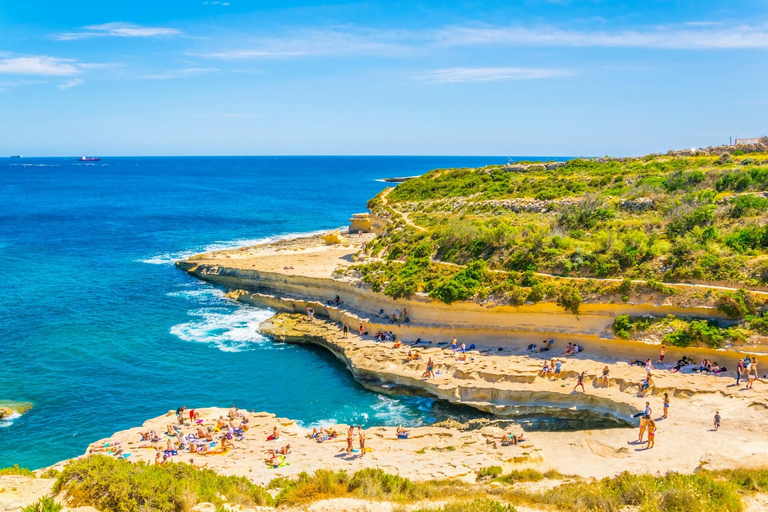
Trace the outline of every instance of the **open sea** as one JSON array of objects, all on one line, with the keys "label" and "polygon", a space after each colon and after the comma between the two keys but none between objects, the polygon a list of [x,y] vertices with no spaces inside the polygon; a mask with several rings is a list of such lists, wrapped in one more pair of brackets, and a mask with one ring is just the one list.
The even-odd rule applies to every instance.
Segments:
[{"label": "open sea", "polygon": [[351,214],[365,211],[365,202],[386,186],[380,178],[421,174],[434,168],[478,166],[507,163],[507,157],[112,157],[93,163],[78,163],[75,158],[0,158],[0,401],[31,402],[34,406],[27,414],[0,422],[0,468],[14,464],[36,469],[83,453],[89,443],[183,405],[191,407],[229,406],[273,412],[307,425],[346,422],[367,425],[416,425],[433,422],[456,412],[449,406],[424,398],[384,396],[361,388],[335,358],[320,349],[273,343],[256,332],[257,325],[272,314],[269,310],[240,305],[224,299],[222,290],[201,282],[174,268],[173,261],[202,251],[253,244],[278,237],[346,226]]}]

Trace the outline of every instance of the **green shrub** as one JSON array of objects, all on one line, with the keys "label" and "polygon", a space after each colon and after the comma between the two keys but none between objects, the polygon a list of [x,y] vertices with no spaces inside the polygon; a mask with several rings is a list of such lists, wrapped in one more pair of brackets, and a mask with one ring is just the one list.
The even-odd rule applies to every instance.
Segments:
[{"label": "green shrub", "polygon": [[423,509],[419,509],[414,512],[502,512],[517,512],[517,509],[511,505],[504,505],[496,501],[486,498],[480,498],[470,501],[462,501],[445,505],[439,508]]},{"label": "green shrub", "polygon": [[557,304],[567,311],[575,315],[578,314],[579,308],[582,302],[582,298],[578,290],[571,286],[563,286],[559,291],[557,298]]},{"label": "green shrub", "polygon": [[618,315],[615,319],[612,325],[613,332],[620,338],[625,339],[631,339],[631,332],[633,328],[633,324],[631,320],[629,315]]},{"label": "green shrub", "polygon": [[740,253],[744,253],[751,250],[764,249],[768,248],[768,225],[762,226],[753,225],[742,229],[738,229],[727,235],[724,241],[727,246]]},{"label": "green shrub", "polygon": [[486,275],[486,264],[484,260],[479,260],[471,263],[464,269],[445,280],[430,292],[430,296],[449,304],[456,301],[467,300],[473,297],[482,285]]},{"label": "green shrub", "polygon": [[748,315],[746,318],[748,326],[751,329],[762,335],[768,335],[768,317],[764,313],[762,316],[758,316]]},{"label": "green shrub", "polygon": [[703,320],[694,320],[687,324],[685,328],[679,329],[668,334],[664,338],[664,342],[671,345],[684,348],[693,345],[703,345],[712,348],[720,348],[728,337],[734,334],[720,327],[714,322]]},{"label": "green shrub", "polygon": [[34,472],[26,468],[21,468],[17,465],[13,465],[15,466],[0,469],[0,476],[5,475],[18,475],[33,478],[37,477]]},{"label": "green shrub", "polygon": [[768,198],[757,196],[751,194],[739,195],[732,205],[729,215],[734,218],[738,218],[768,210]]},{"label": "green shrub", "polygon": [[483,479],[489,479],[496,478],[502,475],[503,469],[499,466],[489,466],[491,467],[481,468],[478,472],[478,480]]},{"label": "green shrub", "polygon": [[181,512],[190,508],[199,502],[209,502],[219,505],[223,504],[222,495],[231,503],[237,503],[251,507],[272,505],[275,500],[261,487],[253,484],[246,477],[222,476],[209,469],[198,470],[192,466],[181,463],[158,465],[147,465],[143,462],[135,463],[100,455],[94,455],[68,463],[57,479],[53,489],[55,494],[65,490],[73,506],[92,506],[100,510],[114,510],[124,512],[138,512],[148,510],[163,512]]},{"label": "green shrub", "polygon": [[750,298],[745,290],[740,289],[735,292],[724,292],[719,295],[717,302],[718,310],[724,313],[731,318],[736,319],[744,318],[747,314],[755,312],[755,308]]},{"label": "green shrub", "polygon": [[51,496],[46,496],[39,499],[35,503],[21,509],[24,512],[59,512],[63,509],[63,505],[55,501],[55,499]]},{"label": "green shrub", "polygon": [[546,479],[562,479],[563,475],[553,470],[543,473],[534,469],[527,468],[529,469],[514,470],[508,474],[501,477],[498,480],[505,483],[512,484],[517,482],[536,481],[540,481]]}]

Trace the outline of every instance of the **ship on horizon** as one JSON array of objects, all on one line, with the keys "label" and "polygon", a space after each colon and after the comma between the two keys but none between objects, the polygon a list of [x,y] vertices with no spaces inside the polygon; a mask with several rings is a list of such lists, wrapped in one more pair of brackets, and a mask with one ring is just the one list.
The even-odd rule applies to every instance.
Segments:
[{"label": "ship on horizon", "polygon": [[22,158],[22,155],[11,155],[10,158]]},{"label": "ship on horizon", "polygon": [[78,161],[83,162],[91,162],[100,161],[100,158],[96,157],[91,157],[81,156],[78,160]]}]

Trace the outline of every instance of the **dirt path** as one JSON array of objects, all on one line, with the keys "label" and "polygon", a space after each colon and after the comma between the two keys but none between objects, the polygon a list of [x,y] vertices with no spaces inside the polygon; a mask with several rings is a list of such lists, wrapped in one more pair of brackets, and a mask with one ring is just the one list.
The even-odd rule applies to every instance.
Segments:
[{"label": "dirt path", "polygon": [[387,188],[382,194],[381,198],[384,205],[388,207],[394,212],[402,216],[406,224],[422,232],[426,232],[426,229],[412,222],[409,218],[407,214],[394,208],[393,206],[388,203],[387,198],[388,194],[395,188]]}]

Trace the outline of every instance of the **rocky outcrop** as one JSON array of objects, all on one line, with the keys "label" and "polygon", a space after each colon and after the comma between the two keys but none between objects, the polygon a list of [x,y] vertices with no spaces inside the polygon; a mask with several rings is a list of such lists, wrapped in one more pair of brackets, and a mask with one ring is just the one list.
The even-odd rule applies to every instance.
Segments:
[{"label": "rocky outcrop", "polygon": [[[578,423],[583,427],[599,425],[627,426],[636,410],[631,402],[594,394],[573,394],[558,387],[544,390],[533,386],[538,369],[536,364],[521,358],[513,359],[523,366],[512,373],[497,366],[502,363],[506,366],[514,356],[494,357],[473,352],[472,361],[457,363],[451,351],[446,352],[435,346],[416,345],[413,349],[423,351],[422,359],[415,361],[405,361],[406,348],[392,350],[392,344],[381,344],[354,336],[346,338],[341,335],[338,325],[319,319],[309,322],[304,315],[279,314],[260,324],[259,331],[277,341],[296,344],[311,344],[325,348],[345,364],[356,380],[369,389],[387,394],[410,394],[437,398],[456,404],[466,405],[502,417],[558,417],[567,429]],[[436,378],[425,380],[422,376],[428,356],[436,361]],[[474,361],[482,357],[482,363]]]}]

